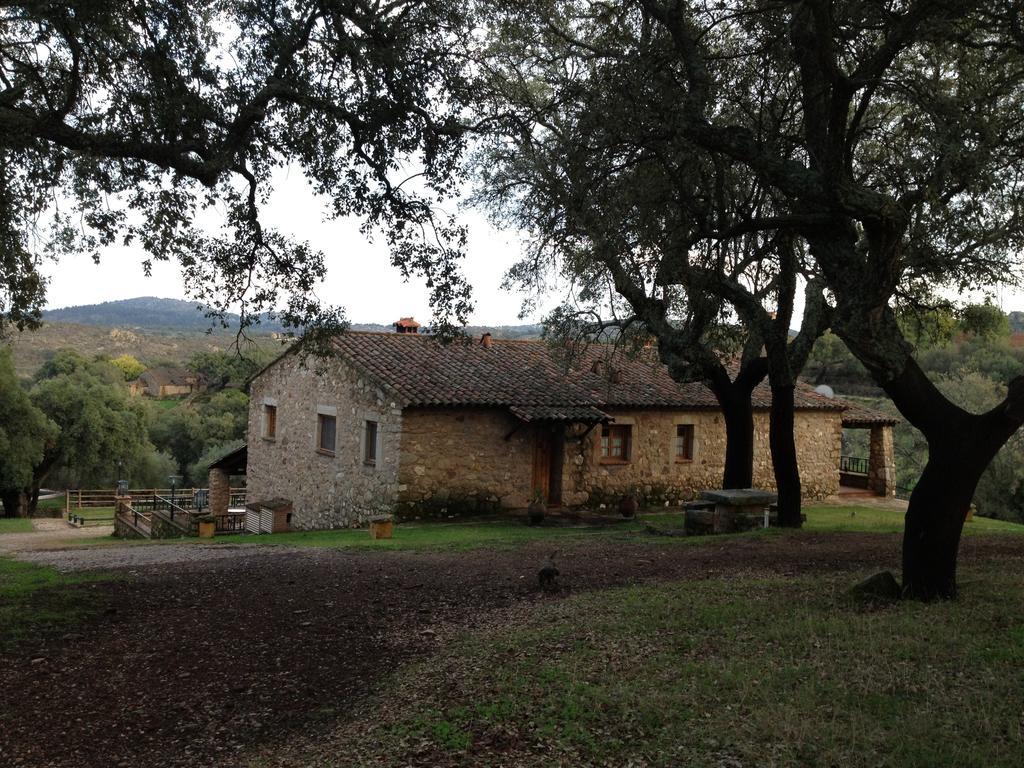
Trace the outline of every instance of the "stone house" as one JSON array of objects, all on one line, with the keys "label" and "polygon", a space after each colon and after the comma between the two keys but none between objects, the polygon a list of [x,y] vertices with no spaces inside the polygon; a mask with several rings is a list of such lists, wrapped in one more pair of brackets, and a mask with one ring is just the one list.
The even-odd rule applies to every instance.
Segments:
[{"label": "stone house", "polygon": [[147,370],[141,374],[139,378],[129,384],[129,392],[133,395],[145,394],[154,397],[169,397],[187,395],[198,392],[203,388],[201,378],[185,368],[169,367],[155,367]]},{"label": "stone house", "polygon": [[[726,431],[714,395],[702,384],[677,385],[651,349],[629,357],[604,345],[592,345],[570,360],[563,360],[545,342],[492,340],[488,333],[479,342],[444,345],[422,334],[347,332],[333,341],[337,354],[325,361],[303,360],[291,349],[250,380],[247,483],[250,499],[283,498],[293,501],[295,528],[320,528],[358,525],[381,512],[413,517],[524,507],[538,494],[552,506],[615,504],[627,492],[638,492],[647,503],[679,502],[721,484]],[[800,386],[796,398],[797,447],[806,498],[817,499],[838,492],[841,436],[848,404]],[[755,390],[755,485],[768,488],[774,485],[768,442],[769,388],[764,383]],[[890,431],[892,420],[861,408],[858,425]],[[882,482],[892,473],[891,434],[888,453],[875,456]]]}]

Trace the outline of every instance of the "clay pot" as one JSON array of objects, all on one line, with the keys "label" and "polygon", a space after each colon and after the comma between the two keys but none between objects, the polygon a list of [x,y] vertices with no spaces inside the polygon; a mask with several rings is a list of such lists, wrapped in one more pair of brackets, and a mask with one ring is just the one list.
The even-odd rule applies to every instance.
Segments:
[{"label": "clay pot", "polygon": [[632,495],[627,495],[622,498],[619,503],[619,513],[625,518],[631,518],[635,517],[639,507],[638,499]]},{"label": "clay pot", "polygon": [[534,501],[528,507],[528,520],[530,525],[539,525],[543,522],[546,512],[546,505],[541,501]]}]

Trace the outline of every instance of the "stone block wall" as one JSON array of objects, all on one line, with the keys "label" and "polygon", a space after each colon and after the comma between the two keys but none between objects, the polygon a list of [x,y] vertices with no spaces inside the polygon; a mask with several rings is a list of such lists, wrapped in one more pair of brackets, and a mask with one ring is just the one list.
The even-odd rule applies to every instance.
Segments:
[{"label": "stone block wall", "polygon": [[212,515],[224,515],[228,513],[230,502],[229,474],[224,470],[219,468],[211,468],[208,474],[209,493],[208,498],[208,512]]},{"label": "stone block wall", "polygon": [[[252,381],[248,431],[248,459],[247,472],[248,500],[284,498],[294,502],[293,529],[335,528],[365,525],[373,516],[393,511],[398,487],[398,466],[403,414],[392,394],[340,360],[330,360],[325,370],[317,371],[317,362],[309,359],[307,367],[300,366],[297,355],[288,355]],[[335,455],[329,456],[317,451],[317,413],[333,411],[336,418]],[[366,419],[378,421],[377,461],[372,467],[363,463],[363,438]],[[273,439],[263,437],[263,407],[268,401],[277,407],[276,434]]]},{"label": "stone block wall", "polygon": [[[601,464],[600,449],[601,426],[591,431],[584,441],[571,446],[566,463],[572,486],[577,492],[577,503],[590,505],[615,504],[626,493],[637,492],[647,504],[675,503],[693,498],[700,490],[720,486],[724,464],[725,434],[721,415],[711,411],[660,411],[646,410],[624,411],[605,409],[615,420],[614,424],[631,426],[631,455],[628,464]],[[694,428],[693,461],[682,463],[675,462],[676,424],[692,424]]]},{"label": "stone block wall", "polygon": [[531,492],[534,440],[532,428],[521,423],[504,409],[464,408],[409,408],[403,412],[401,454],[398,482],[398,511],[403,517],[442,516],[467,512],[481,512],[501,508],[521,508],[529,504]]},{"label": "stone block wall", "polygon": [[[531,425],[520,423],[503,409],[408,409],[404,412],[398,492],[398,511],[405,516],[448,515],[527,506],[531,497],[535,432]],[[714,411],[609,411],[616,423],[631,425],[631,460],[621,465],[600,462],[600,426],[594,428],[582,440],[568,431],[563,464],[563,502],[568,506],[616,504],[625,493],[636,492],[649,504],[678,503],[695,497],[699,491],[720,486],[724,468],[725,432],[722,416]],[[805,499],[816,500],[837,492],[841,431],[839,412],[805,411],[796,413],[797,450]],[[754,486],[771,489],[775,487],[768,442],[768,413],[756,413]],[[678,424],[694,425],[694,454],[692,462],[675,462],[675,437]]]},{"label": "stone block wall", "polygon": [[[839,473],[842,433],[841,413],[837,412],[808,410],[795,412],[795,435],[797,456],[801,479],[802,496],[805,501],[816,501],[839,492]],[[775,484],[769,446],[769,417],[767,412],[755,414],[754,482],[757,488],[775,489]]]},{"label": "stone block wall", "polygon": [[896,490],[896,476],[892,425],[876,425],[871,428],[869,450],[869,468],[868,485],[878,496],[895,496]]}]

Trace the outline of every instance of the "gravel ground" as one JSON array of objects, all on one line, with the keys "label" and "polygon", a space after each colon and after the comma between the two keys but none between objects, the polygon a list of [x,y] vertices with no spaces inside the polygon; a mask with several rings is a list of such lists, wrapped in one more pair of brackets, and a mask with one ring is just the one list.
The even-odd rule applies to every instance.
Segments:
[{"label": "gravel ground", "polygon": [[[898,567],[900,536],[802,533],[793,536],[740,538],[681,545],[643,536],[628,544],[594,541],[565,542],[558,561],[563,588],[556,596],[540,593],[535,575],[551,545],[545,541],[507,550],[419,553],[181,545],[101,548],[84,552],[28,553],[28,557],[64,567],[129,568],[116,580],[72,586],[95,612],[72,632],[56,636],[42,632],[0,657],[0,766],[64,768],[239,766],[258,758],[265,765],[288,764],[289,744],[297,735],[313,739],[355,719],[377,683],[412,659],[423,659],[442,647],[447,635],[500,621],[507,607],[560,598],[574,591],[661,580],[702,579],[755,574],[795,575]],[[983,558],[1023,558],[1022,544],[1015,538],[973,537],[962,544],[962,563]],[[46,611],[46,590],[36,593],[29,611]]]},{"label": "gravel ground", "polygon": [[294,553],[299,550],[277,546],[212,544],[192,544],[127,545],[113,545],[88,549],[44,550],[23,551],[15,554],[16,559],[48,566],[64,572],[96,570],[133,569],[150,566],[207,562],[250,555],[256,550],[263,556],[270,557],[276,555]]},{"label": "gravel ground", "polygon": [[39,549],[50,549],[62,546],[73,546],[82,541],[110,536],[113,532],[113,525],[107,525],[76,527],[59,518],[40,518],[32,521],[35,531],[28,533],[12,533],[0,534],[0,554]]}]

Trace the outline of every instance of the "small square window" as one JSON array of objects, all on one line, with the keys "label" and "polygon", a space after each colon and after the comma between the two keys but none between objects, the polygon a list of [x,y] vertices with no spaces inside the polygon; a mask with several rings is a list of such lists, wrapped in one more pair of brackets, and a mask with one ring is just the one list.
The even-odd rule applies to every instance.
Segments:
[{"label": "small square window", "polygon": [[263,437],[269,439],[276,439],[276,420],[277,408],[275,405],[265,404],[263,416]]},{"label": "small square window", "polygon": [[325,414],[318,414],[318,436],[317,445],[320,452],[333,455],[335,451],[336,425],[336,416]]},{"label": "small square window", "polygon": [[377,452],[376,448],[378,427],[377,421],[366,420],[365,424],[364,433],[364,464],[372,466],[376,464]]},{"label": "small square window", "polygon": [[693,459],[694,435],[694,425],[690,424],[676,425],[675,446],[675,461],[680,463],[691,462]]},{"label": "small square window", "polygon": [[631,425],[606,425],[602,428],[601,439],[601,463],[624,463],[630,461],[631,449]]}]

